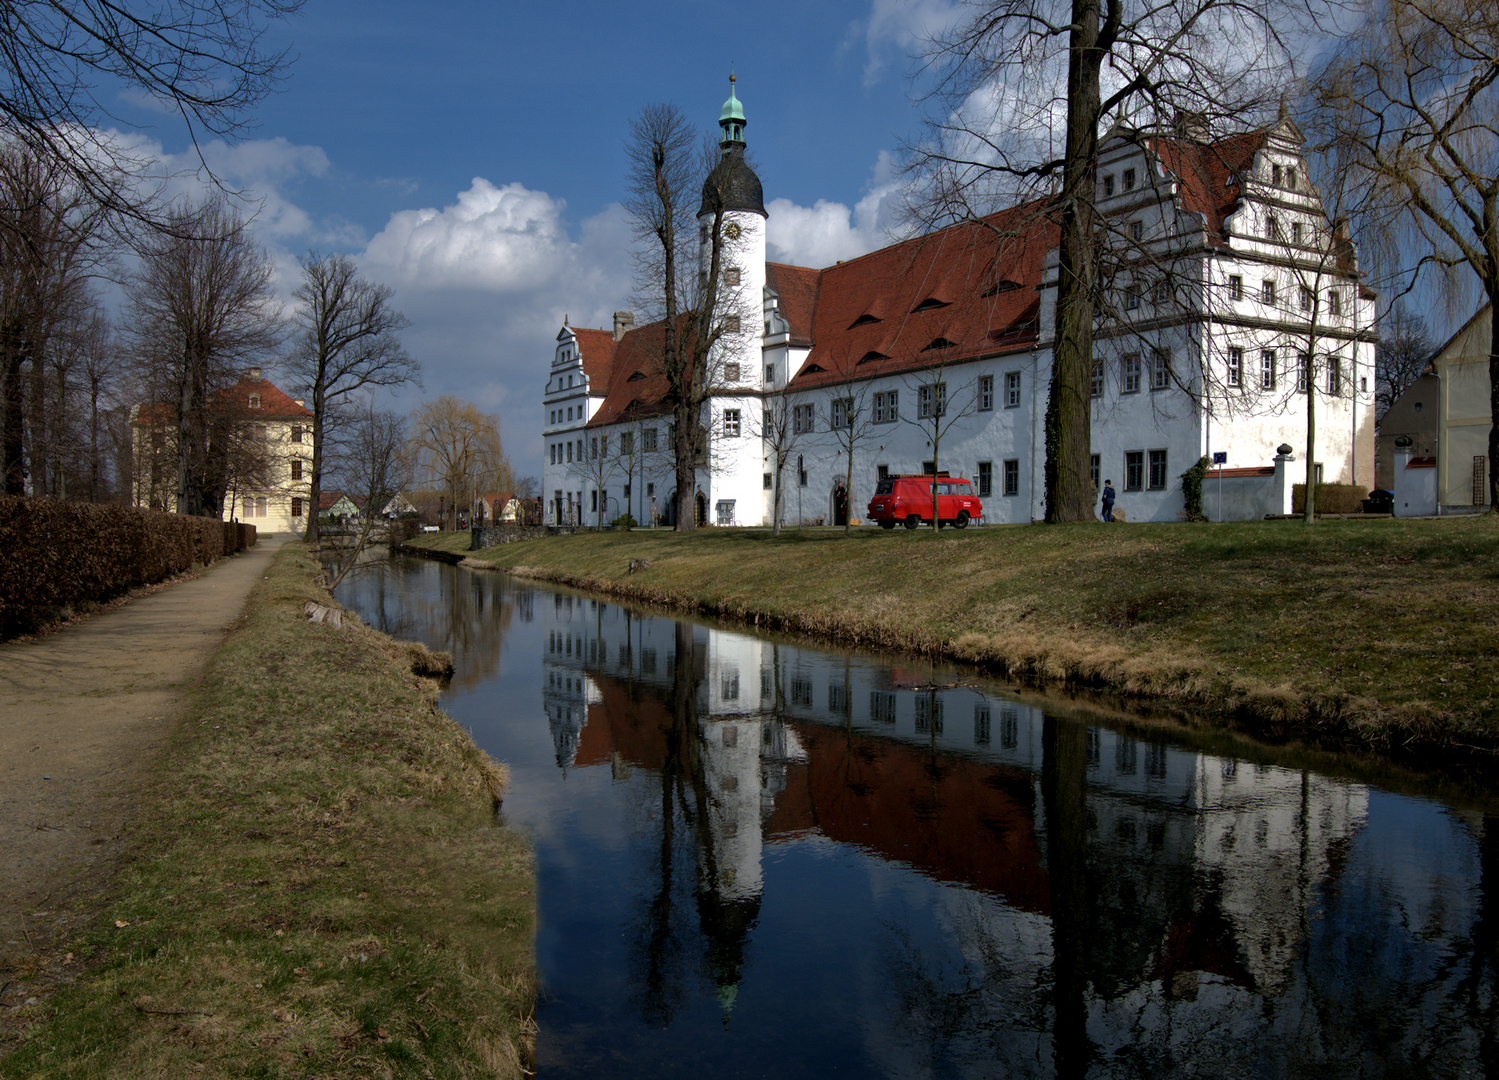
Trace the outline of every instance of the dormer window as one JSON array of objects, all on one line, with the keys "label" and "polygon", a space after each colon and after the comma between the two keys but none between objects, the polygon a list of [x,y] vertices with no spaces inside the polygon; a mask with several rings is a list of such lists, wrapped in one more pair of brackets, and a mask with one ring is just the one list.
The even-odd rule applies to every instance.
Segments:
[{"label": "dormer window", "polygon": [[1020,288],[1018,283],[1009,279],[1003,279],[993,286],[983,294],[983,297],[991,297]]},{"label": "dormer window", "polygon": [[956,343],[945,337],[939,336],[922,349],[923,352],[928,351],[932,351],[956,347]]},{"label": "dormer window", "polygon": [[936,297],[929,297],[920,302],[913,310],[913,312],[921,312],[949,306],[949,303]]},{"label": "dormer window", "polygon": [[888,356],[876,350],[871,350],[864,355],[857,363],[862,364],[888,359]]},{"label": "dormer window", "polygon": [[850,326],[850,329],[860,326],[870,324],[877,323],[881,321],[877,316],[869,313],[861,314]]},{"label": "dormer window", "polygon": [[642,380],[646,377],[643,372],[638,370],[633,372],[627,379],[627,382],[630,382]]}]

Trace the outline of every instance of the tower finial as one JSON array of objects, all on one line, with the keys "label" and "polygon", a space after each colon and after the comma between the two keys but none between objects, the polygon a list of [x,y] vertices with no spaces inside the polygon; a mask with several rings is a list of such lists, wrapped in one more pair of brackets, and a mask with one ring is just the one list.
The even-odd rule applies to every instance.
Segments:
[{"label": "tower finial", "polygon": [[745,143],[743,130],[747,122],[741,105],[737,98],[735,91],[737,76],[731,69],[730,80],[730,97],[724,104],[719,121],[722,133],[719,145],[725,153],[736,147],[743,149]]}]

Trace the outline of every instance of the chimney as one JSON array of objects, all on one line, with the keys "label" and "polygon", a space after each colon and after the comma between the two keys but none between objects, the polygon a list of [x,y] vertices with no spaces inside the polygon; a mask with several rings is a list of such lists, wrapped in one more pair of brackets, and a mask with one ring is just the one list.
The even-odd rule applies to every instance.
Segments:
[{"label": "chimney", "polygon": [[250,367],[248,378],[253,381],[260,381],[262,376],[262,369],[259,367]]},{"label": "chimney", "polygon": [[1177,110],[1174,120],[1175,135],[1179,140],[1204,144],[1210,141],[1210,127],[1206,115],[1200,112],[1187,110]]},{"label": "chimney", "polygon": [[625,334],[634,328],[634,321],[633,314],[628,311],[615,311],[613,318],[613,337],[615,342],[619,342]]}]

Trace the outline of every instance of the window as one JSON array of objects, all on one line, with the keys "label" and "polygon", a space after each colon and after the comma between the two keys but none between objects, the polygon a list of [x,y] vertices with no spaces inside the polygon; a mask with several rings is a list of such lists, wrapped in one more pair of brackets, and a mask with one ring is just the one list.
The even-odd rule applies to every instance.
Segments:
[{"label": "window", "polygon": [[771,386],[775,385],[775,369],[774,365],[766,365],[764,379],[766,385]]},{"label": "window", "polygon": [[1007,372],[1005,378],[1005,408],[1017,408],[1021,402],[1021,373],[1017,371]]},{"label": "window", "polygon": [[1144,475],[1144,453],[1140,451],[1131,451],[1125,453],[1125,491],[1139,491],[1143,489]]},{"label": "window", "polygon": [[835,430],[853,427],[853,399],[848,397],[833,399],[830,403],[830,420],[831,428]]},{"label": "window", "polygon": [[291,516],[294,518],[301,518],[303,510],[303,500],[298,497],[291,498]]},{"label": "window", "polygon": [[599,453],[601,458],[607,458],[608,454],[608,448],[607,444],[608,438],[607,433],[599,437]]},{"label": "window", "polygon": [[1130,191],[1135,187],[1136,181],[1136,170],[1132,168],[1124,170],[1122,174],[1122,191]]},{"label": "window", "polygon": [[1128,355],[1123,358],[1121,387],[1122,393],[1138,393],[1141,388],[1141,359],[1139,355]]},{"label": "window", "polygon": [[263,518],[267,516],[267,498],[264,496],[260,496],[255,499],[255,516]]},{"label": "window", "polygon": [[1168,389],[1171,382],[1170,354],[1157,350],[1153,352],[1151,366],[1151,387],[1153,391]]},{"label": "window", "polygon": [[732,382],[737,382],[740,378],[740,364],[731,362],[725,364],[724,372],[726,380]]},{"label": "window", "polygon": [[573,411],[571,407],[569,407],[566,412],[566,417],[567,421],[571,421],[573,417]]},{"label": "window", "polygon": [[1266,236],[1271,239],[1279,239],[1281,235],[1278,218],[1272,214],[1267,216],[1266,223]]},{"label": "window", "polygon": [[1227,357],[1226,383],[1229,388],[1237,388],[1242,386],[1243,352],[1242,348],[1236,347],[1229,347]]},{"label": "window", "polygon": [[1243,286],[1242,277],[1238,275],[1231,275],[1228,279],[1228,295],[1230,300],[1238,300],[1242,299],[1243,291]]},{"label": "window", "polygon": [[993,409],[993,376],[984,376],[979,379],[978,388],[978,411],[988,411]]},{"label": "window", "polygon": [[1272,280],[1266,280],[1262,282],[1262,293],[1261,297],[1262,303],[1272,306],[1276,304],[1276,283]]},{"label": "window", "polygon": [[1309,355],[1304,352],[1297,352],[1297,392],[1307,394],[1309,382]]},{"label": "window", "polygon": [[741,412],[737,409],[724,410],[723,420],[724,434],[729,437],[738,437],[740,433]]},{"label": "window", "polygon": [[634,432],[630,431],[625,431],[620,434],[620,456],[628,456],[632,455],[634,450],[633,443]]},{"label": "window", "polygon": [[924,418],[939,417],[945,414],[945,383],[935,383],[921,386],[918,392],[918,418]]},{"label": "window", "polygon": [[1017,496],[1019,492],[1019,459],[1010,459],[1003,462],[1003,495],[1008,496]]},{"label": "window", "polygon": [[258,394],[250,394],[248,400],[248,407],[252,409],[257,409],[261,407],[261,396]]},{"label": "window", "polygon": [[598,508],[598,490],[590,491],[590,512],[597,512]]},{"label": "window", "polygon": [[598,460],[599,456],[599,441],[597,437],[590,439],[589,454],[590,459]]},{"label": "window", "polygon": [[1287,173],[1286,186],[1294,191],[1297,187],[1297,168],[1293,166],[1287,168]]},{"label": "window", "polygon": [[723,330],[727,333],[736,333],[740,331],[741,325],[740,315],[727,315],[723,321]]},{"label": "window", "polygon": [[874,422],[879,423],[892,422],[898,419],[898,391],[893,390],[874,394]]},{"label": "window", "polygon": [[1341,295],[1338,289],[1330,289],[1328,292],[1328,306],[1329,314],[1333,316],[1341,316]]},{"label": "window", "polygon": [[1293,222],[1291,228],[1291,238],[1293,243],[1297,244],[1301,244],[1303,239],[1303,224],[1300,222]]},{"label": "window", "polygon": [[1149,469],[1148,482],[1150,490],[1164,490],[1167,485],[1167,451],[1162,449],[1148,451]]},{"label": "window", "polygon": [[1262,390],[1274,390],[1276,386],[1276,350],[1270,349],[1262,351],[1261,359],[1260,386]]},{"label": "window", "polygon": [[772,490],[773,484],[773,474],[769,472],[763,473],[762,482],[762,488],[767,491]]},{"label": "window", "polygon": [[1124,294],[1124,308],[1131,311],[1136,310],[1140,307],[1140,295],[1138,287],[1132,284],[1126,287]]},{"label": "window", "polygon": [[644,429],[642,433],[642,448],[643,452],[655,452],[657,449],[657,429],[653,427]]},{"label": "window", "polygon": [[1300,294],[1299,298],[1300,310],[1305,311],[1309,311],[1312,307],[1314,295],[1313,290],[1306,286],[1301,286],[1299,290]]},{"label": "window", "polygon": [[1090,477],[1092,486],[1094,491],[1098,491],[1100,487],[1101,455],[1097,454],[1090,454]]},{"label": "window", "polygon": [[1143,223],[1139,221],[1134,221],[1129,224],[1129,236],[1132,241],[1141,241],[1143,238]]},{"label": "window", "polygon": [[814,406],[810,404],[794,406],[792,412],[792,426],[793,434],[807,433],[813,431],[814,421]]},{"label": "window", "polygon": [[1158,306],[1168,304],[1171,298],[1171,285],[1169,279],[1163,278],[1154,283],[1153,289],[1153,303]]},{"label": "window", "polygon": [[725,283],[730,286],[738,286],[741,281],[741,273],[738,268],[730,267],[725,270]]},{"label": "window", "polygon": [[1104,386],[1104,366],[1102,362],[1095,360],[1092,365],[1090,381],[1090,395],[1094,398],[1102,398]]},{"label": "window", "polygon": [[298,481],[302,479],[302,468],[303,462],[299,459],[293,459],[290,464],[291,468],[291,480]]},{"label": "window", "polygon": [[301,425],[293,425],[291,429],[290,442],[300,444],[302,441],[303,429]]},{"label": "window", "polygon": [[1282,182],[1282,168],[1278,163],[1272,166],[1272,184],[1276,186],[1280,186]]},{"label": "window", "polygon": [[1103,195],[1105,198],[1113,196],[1115,192],[1115,177],[1111,174],[1107,174],[1102,177]]},{"label": "window", "polygon": [[571,463],[573,459],[573,444],[570,440],[566,445],[566,459],[567,463]]},{"label": "window", "polygon": [[1340,358],[1333,356],[1328,356],[1326,362],[1327,368],[1326,389],[1328,394],[1332,396],[1340,396],[1342,389],[1342,366]]},{"label": "window", "polygon": [[877,467],[877,480],[883,480],[889,478],[889,467],[885,464],[879,464]]},{"label": "window", "polygon": [[981,498],[992,496],[992,462],[985,461],[977,463],[977,477],[978,485],[977,495]]}]

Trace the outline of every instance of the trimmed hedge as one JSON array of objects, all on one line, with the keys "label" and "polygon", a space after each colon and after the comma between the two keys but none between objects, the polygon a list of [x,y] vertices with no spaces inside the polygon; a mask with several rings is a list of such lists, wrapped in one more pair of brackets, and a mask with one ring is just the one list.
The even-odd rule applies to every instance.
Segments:
[{"label": "trimmed hedge", "polygon": [[[1368,491],[1361,486],[1355,485],[1325,483],[1317,485],[1315,512],[1321,514],[1347,514],[1362,513],[1362,500],[1368,496]],[[1294,484],[1293,489],[1293,513],[1303,513],[1305,505],[1305,484]]]},{"label": "trimmed hedge", "polygon": [[206,565],[256,543],[255,526],[128,507],[64,501],[55,499],[0,496],[0,639],[33,632],[81,605],[104,602],[139,586],[155,583],[190,569],[195,564]]}]

